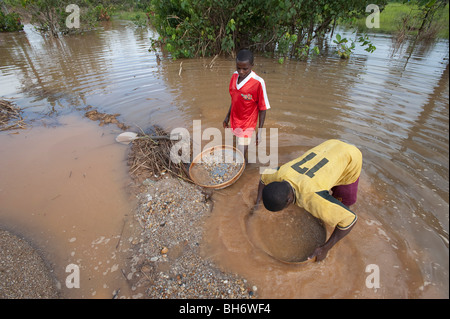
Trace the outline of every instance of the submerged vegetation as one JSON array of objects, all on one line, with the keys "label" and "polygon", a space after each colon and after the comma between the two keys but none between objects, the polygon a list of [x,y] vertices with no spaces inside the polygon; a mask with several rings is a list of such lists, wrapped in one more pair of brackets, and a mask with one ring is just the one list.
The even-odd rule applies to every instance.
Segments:
[{"label": "submerged vegetation", "polygon": [[[50,34],[55,37],[67,34],[81,33],[96,28],[99,21],[110,21],[114,15],[122,12],[139,11],[143,14],[138,14],[134,13],[130,19],[142,25],[143,21],[146,23],[147,18],[146,13],[149,9],[150,0],[73,0],[69,1],[57,0],[0,0],[0,7],[1,11],[0,18],[0,27],[2,26],[3,12],[7,10],[14,14],[14,18],[21,16],[23,20],[27,20],[34,25],[36,29],[46,34]],[[11,29],[7,31],[17,31]]]},{"label": "submerged vegetation", "polygon": [[[304,59],[320,53],[320,47],[325,39],[333,40],[336,47],[336,53],[342,58],[349,58],[358,42],[366,51],[373,52],[375,48],[370,41],[368,33],[381,32],[396,34],[400,42],[409,37],[417,39],[433,39],[437,37],[448,37],[448,0],[412,0],[394,1],[380,0],[374,5],[368,6],[366,0],[281,0],[74,0],[70,1],[80,11],[76,12],[67,7],[67,1],[57,0],[2,0],[0,15],[0,31],[12,31],[21,29],[19,14],[26,12],[30,21],[39,30],[57,36],[64,34],[78,33],[95,28],[99,21],[107,21],[113,19],[126,19],[141,27],[153,26],[160,36],[156,39],[152,39],[151,51],[160,49],[170,54],[173,59],[212,56],[220,54],[233,55],[238,50],[243,47],[275,57],[282,64],[286,58]],[[355,29],[360,33],[355,40],[349,40],[336,33],[336,25]],[[376,6],[377,27],[368,26],[368,19],[374,19],[370,7]],[[73,27],[73,23],[77,18],[79,23],[78,27]],[[21,9],[18,15],[13,9]]]},{"label": "submerged vegetation", "polygon": [[[303,58],[318,52],[317,44],[328,34],[333,34],[337,21],[347,21],[367,15],[366,10],[367,2],[358,0],[354,1],[342,0],[329,1],[321,0],[286,0],[282,1],[274,0],[247,0],[243,1],[235,0],[167,0],[163,1],[153,0],[150,5],[154,13],[152,22],[161,37],[153,44],[165,48],[174,58],[183,57],[208,56],[222,53],[232,54],[237,50],[244,47],[278,57],[281,61],[286,58]],[[382,9],[387,2],[382,0],[378,4]]]},{"label": "submerged vegetation", "polygon": [[[231,54],[244,47],[276,57],[281,64],[287,58],[297,58],[302,59],[318,53],[323,39],[337,37],[333,42],[337,45],[337,54],[342,58],[348,58],[353,51],[357,42],[364,47],[366,51],[373,52],[376,48],[371,44],[368,34],[384,29],[396,34],[402,40],[410,36],[423,39],[433,39],[446,33],[448,38],[448,0],[405,0],[398,2],[377,1],[376,5],[367,5],[367,1],[355,1],[337,0],[333,1],[301,0],[243,0],[221,0],[217,1],[205,0],[151,0],[152,23],[160,36],[153,44],[153,49],[160,47],[170,53],[173,58],[183,57],[210,56],[222,53]],[[334,33],[337,25],[356,29],[363,34],[358,36],[355,42]],[[378,19],[376,27],[371,26],[371,19]]]}]

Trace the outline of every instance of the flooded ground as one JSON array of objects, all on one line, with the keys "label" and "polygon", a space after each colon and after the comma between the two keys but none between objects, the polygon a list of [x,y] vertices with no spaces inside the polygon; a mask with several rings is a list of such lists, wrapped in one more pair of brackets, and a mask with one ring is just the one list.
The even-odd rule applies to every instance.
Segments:
[{"label": "flooded ground", "polygon": [[[412,53],[409,43],[398,49],[390,36],[378,35],[372,39],[377,49],[372,55],[358,48],[349,61],[340,60],[332,54],[333,47],[322,47],[324,55],[305,62],[287,61],[283,64],[258,56],[253,70],[265,79],[272,110],[267,112],[265,127],[278,129],[278,161],[281,165],[328,138],[337,138],[359,146],[364,158],[358,201],[353,208],[359,217],[359,222],[349,235],[334,247],[323,262],[293,266],[277,262],[250,244],[245,227],[245,219],[256,193],[260,164],[250,164],[240,179],[230,187],[214,193],[214,211],[207,223],[202,253],[222,268],[246,277],[257,285],[259,296],[265,298],[448,298],[449,162],[449,93],[448,42],[441,41],[428,45],[417,45]],[[65,291],[65,297],[103,298],[122,285],[119,256],[116,247],[125,220],[129,217],[134,204],[127,194],[126,147],[114,142],[114,136],[120,132],[113,126],[98,127],[96,123],[82,118],[84,106],[90,105],[101,112],[122,114],[117,118],[135,130],[157,124],[168,130],[183,127],[192,132],[194,121],[200,121],[202,130],[212,127],[220,129],[229,106],[228,82],[235,66],[232,59],[222,58],[173,61],[148,52],[153,32],[122,23],[106,24],[102,30],[81,36],[58,39],[44,38],[27,26],[24,33],[0,35],[0,98],[11,100],[24,109],[32,129],[0,134],[0,224],[26,236],[47,256],[61,281],[66,277],[65,268],[70,263],[79,263],[88,269],[90,286]],[[374,266],[379,270],[380,288],[371,287],[366,282]],[[204,135],[202,146],[207,145],[212,137]]]},{"label": "flooded ground", "polygon": [[[123,148],[117,147],[113,139],[108,137],[108,131],[98,127],[97,123],[67,115],[60,118],[58,125],[49,127],[34,127],[15,135],[4,135],[1,139],[1,158],[2,166],[0,183],[1,221],[2,227],[30,241],[38,250],[44,259],[50,262],[64,298],[111,298],[113,291],[127,289],[121,272],[124,268],[123,257],[130,239],[128,230],[124,233],[124,225],[132,220],[133,212],[133,202],[126,188],[127,173]],[[66,285],[65,279],[74,273],[74,265],[78,268],[83,289],[72,289],[71,284]]]}]

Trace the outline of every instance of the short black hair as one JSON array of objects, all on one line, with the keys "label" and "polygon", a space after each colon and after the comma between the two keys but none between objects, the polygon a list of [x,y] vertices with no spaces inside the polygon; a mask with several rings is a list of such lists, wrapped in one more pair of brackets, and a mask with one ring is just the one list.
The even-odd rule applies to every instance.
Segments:
[{"label": "short black hair", "polygon": [[249,50],[247,49],[243,49],[239,51],[236,57],[236,61],[245,62],[245,61],[249,61],[249,63],[253,65],[254,59],[253,53]]},{"label": "short black hair", "polygon": [[264,205],[267,210],[276,212],[281,210],[286,207],[287,200],[290,193],[290,187],[287,182],[272,182],[265,186],[263,189],[262,197]]}]

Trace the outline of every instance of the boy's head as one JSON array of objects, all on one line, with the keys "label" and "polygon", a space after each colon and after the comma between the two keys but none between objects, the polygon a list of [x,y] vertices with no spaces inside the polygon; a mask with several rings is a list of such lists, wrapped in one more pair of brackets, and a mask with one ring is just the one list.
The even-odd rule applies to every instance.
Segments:
[{"label": "boy's head", "polygon": [[236,69],[239,75],[240,80],[244,79],[249,75],[252,70],[254,60],[253,53],[246,49],[244,49],[239,51],[236,57]]},{"label": "boy's head", "polygon": [[292,191],[291,187],[288,182],[272,182],[265,186],[262,193],[262,197],[264,205],[267,210],[275,212],[283,209],[293,202],[293,197],[294,195]]},{"label": "boy's head", "polygon": [[239,51],[236,57],[236,62],[245,62],[247,61],[251,64],[249,65],[253,65],[254,61],[253,53],[249,50],[245,49],[243,49]]}]

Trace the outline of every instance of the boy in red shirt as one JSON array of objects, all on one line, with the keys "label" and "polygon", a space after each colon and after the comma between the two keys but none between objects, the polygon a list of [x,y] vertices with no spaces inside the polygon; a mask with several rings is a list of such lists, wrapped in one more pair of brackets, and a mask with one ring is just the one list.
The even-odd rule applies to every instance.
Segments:
[{"label": "boy in red shirt", "polygon": [[268,99],[264,80],[252,71],[254,61],[252,52],[244,49],[238,52],[236,59],[236,71],[232,76],[229,87],[229,91],[231,96],[231,103],[230,108],[223,122],[223,127],[228,128],[230,122],[233,133],[237,138],[238,143],[238,148],[244,151],[245,162],[248,162],[248,146],[257,124],[258,116],[259,116],[258,134],[256,136],[256,144],[258,146],[260,130],[264,124],[266,110],[271,108]]}]

